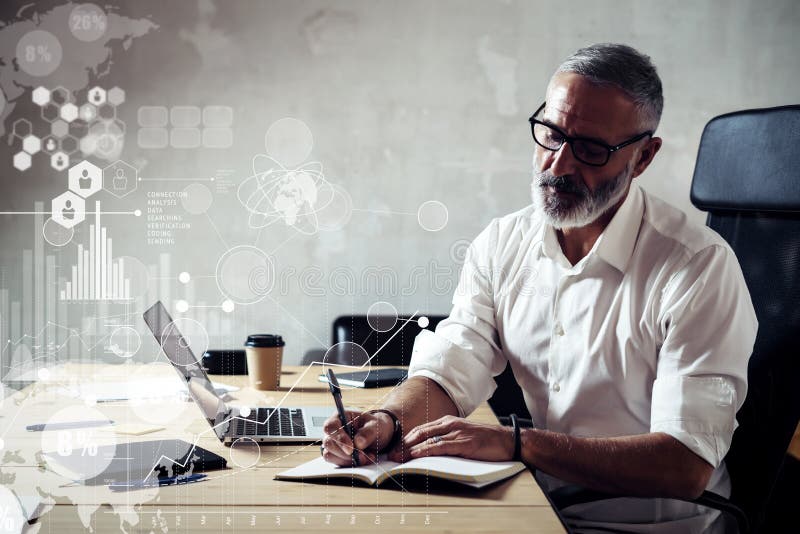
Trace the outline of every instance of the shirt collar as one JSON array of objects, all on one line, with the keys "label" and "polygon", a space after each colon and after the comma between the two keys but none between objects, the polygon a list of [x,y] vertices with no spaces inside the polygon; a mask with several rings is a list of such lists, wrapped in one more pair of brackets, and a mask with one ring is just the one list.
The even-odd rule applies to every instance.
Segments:
[{"label": "shirt collar", "polygon": [[[637,183],[632,182],[627,196],[587,256],[596,255],[623,273],[633,252],[641,223],[644,208],[641,191]],[[565,266],[569,268],[569,263],[563,255],[555,231],[551,225],[542,220],[537,241],[542,242],[540,253],[558,262],[562,257]]]},{"label": "shirt collar", "polygon": [[641,224],[644,208],[641,189],[636,183],[632,181],[627,197],[615,214],[599,238],[595,248],[598,256],[621,272],[624,272],[634,248]]}]

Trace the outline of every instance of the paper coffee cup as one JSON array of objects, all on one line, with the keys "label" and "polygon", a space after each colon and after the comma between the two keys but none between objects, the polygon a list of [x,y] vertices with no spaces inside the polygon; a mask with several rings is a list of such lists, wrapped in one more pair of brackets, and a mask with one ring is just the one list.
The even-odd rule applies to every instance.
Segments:
[{"label": "paper coffee cup", "polygon": [[285,344],[281,336],[270,334],[256,334],[248,336],[245,344],[245,348],[249,380],[252,387],[259,390],[277,390],[280,380],[283,347]]}]

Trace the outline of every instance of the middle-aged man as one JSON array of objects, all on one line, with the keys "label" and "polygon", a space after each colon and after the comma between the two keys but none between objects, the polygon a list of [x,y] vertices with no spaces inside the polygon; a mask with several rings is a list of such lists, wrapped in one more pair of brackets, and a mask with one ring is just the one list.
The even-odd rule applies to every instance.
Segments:
[{"label": "middle-aged man", "polygon": [[[492,221],[470,246],[449,318],[416,338],[408,380],[391,394],[380,412],[350,413],[357,431],[353,445],[335,416],[328,420],[322,451],[326,461],[349,465],[354,444],[361,463],[373,460],[377,451],[387,451],[395,461],[427,455],[452,455],[485,460],[508,460],[516,456],[538,471],[546,490],[569,483],[599,490],[655,499],[624,499],[571,507],[564,511],[571,525],[583,531],[703,532],[723,529],[720,513],[667,497],[694,498],[706,489],[728,496],[731,484],[723,461],[736,425],[735,414],[745,398],[747,362],[755,340],[757,321],[737,259],[727,244],[712,230],[690,222],[683,213],[645,192],[633,181],[647,169],[663,142],[654,136],[663,106],[661,81],[649,58],[626,45],[600,44],[580,49],[562,63],[547,85],[546,100],[530,120],[534,140],[532,206]],[[521,431],[518,444],[510,427],[473,423],[464,418],[493,393],[495,377],[509,362],[521,387],[536,428]]]}]

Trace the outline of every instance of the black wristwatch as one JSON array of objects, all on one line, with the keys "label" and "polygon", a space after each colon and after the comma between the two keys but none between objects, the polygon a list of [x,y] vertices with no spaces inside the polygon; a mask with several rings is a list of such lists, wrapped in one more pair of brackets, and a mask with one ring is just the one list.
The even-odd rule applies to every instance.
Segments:
[{"label": "black wristwatch", "polygon": [[402,430],[400,421],[396,414],[387,409],[375,409],[367,412],[368,414],[383,413],[389,416],[393,422],[393,433],[391,438],[386,446],[382,448],[379,452],[390,450],[399,442],[402,437]]},{"label": "black wristwatch", "polygon": [[514,438],[514,446],[513,461],[522,461],[521,454],[521,439],[519,422],[516,414],[511,413],[509,417],[512,425]]}]

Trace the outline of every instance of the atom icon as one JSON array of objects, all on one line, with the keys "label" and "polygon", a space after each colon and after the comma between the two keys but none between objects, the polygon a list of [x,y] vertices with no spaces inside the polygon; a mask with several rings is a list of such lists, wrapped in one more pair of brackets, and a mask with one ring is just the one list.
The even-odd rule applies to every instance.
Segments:
[{"label": "atom icon", "polygon": [[281,222],[304,234],[311,235],[319,232],[319,222],[316,214],[328,205],[333,197],[329,195],[320,195],[321,190],[330,189],[331,185],[324,179],[321,162],[310,162],[294,169],[287,169],[276,160],[267,155],[256,155],[253,160],[253,174],[241,183],[237,192],[238,199],[249,213],[248,225],[253,229],[260,229]]},{"label": "atom icon", "polygon": [[352,201],[346,191],[340,186],[331,184],[324,177],[322,163],[315,161],[306,162],[313,146],[313,137],[307,125],[300,120],[288,117],[272,123],[265,136],[265,146],[267,153],[256,155],[252,161],[252,175],[242,182],[237,191],[237,197],[249,215],[248,223],[251,229],[260,229],[281,222],[303,234],[312,235],[322,230],[337,230],[347,223],[352,207]]}]

